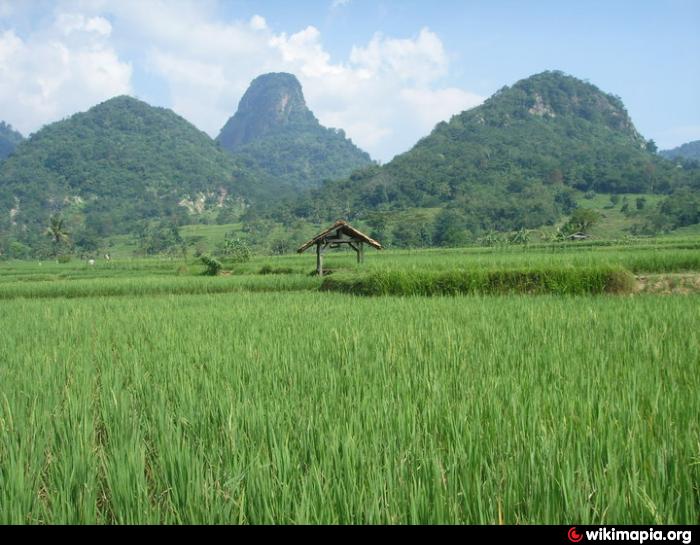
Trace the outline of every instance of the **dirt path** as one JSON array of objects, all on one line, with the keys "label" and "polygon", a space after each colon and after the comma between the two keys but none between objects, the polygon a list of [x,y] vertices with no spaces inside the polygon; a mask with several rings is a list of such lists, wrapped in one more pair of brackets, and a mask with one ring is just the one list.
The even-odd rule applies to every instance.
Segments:
[{"label": "dirt path", "polygon": [[646,294],[681,294],[685,295],[695,293],[700,293],[700,273],[680,273],[676,274],[653,274],[637,276],[637,293]]}]

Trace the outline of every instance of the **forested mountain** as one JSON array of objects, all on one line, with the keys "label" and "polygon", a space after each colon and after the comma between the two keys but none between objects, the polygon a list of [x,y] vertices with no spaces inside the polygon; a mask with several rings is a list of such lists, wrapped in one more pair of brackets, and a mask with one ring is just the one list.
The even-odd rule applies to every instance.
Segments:
[{"label": "forested mountain", "polygon": [[700,161],[700,140],[694,141],[682,145],[674,149],[661,151],[660,154],[667,159],[683,159]]},{"label": "forested mountain", "polygon": [[134,231],[142,220],[167,218],[182,222],[190,212],[235,205],[237,197],[256,195],[265,177],[249,174],[242,168],[208,136],[170,110],[154,107],[133,98],[120,96],[67,119],[50,125],[37,132],[0,165],[0,230],[11,231],[17,239],[30,241],[41,234],[52,214],[61,213],[72,230],[86,230],[97,237]]},{"label": "forested mountain", "polygon": [[289,206],[296,216],[330,219],[338,217],[353,218],[367,217],[372,212],[397,210],[413,207],[449,209],[458,228],[473,234],[492,229],[505,230],[536,227],[551,224],[574,208],[574,191],[606,193],[665,193],[682,183],[690,174],[657,155],[653,142],[646,142],[635,128],[620,98],[605,93],[593,85],[559,72],[544,72],[502,89],[480,106],[455,116],[448,122],[442,122],[411,150],[382,167],[372,167],[355,173],[347,179],[326,184],[322,190],[299,199]]},{"label": "forested mountain", "polygon": [[253,81],[242,99],[234,116],[227,122],[217,139],[221,146],[248,166],[266,172],[277,184],[297,188],[314,187],[325,181],[349,176],[354,170],[371,164],[370,156],[355,146],[345,135],[344,131],[323,127],[306,105],[301,86],[295,75],[282,73],[261,75]]},{"label": "forested mountain", "polygon": [[0,161],[6,159],[15,149],[18,144],[24,140],[23,136],[9,125],[2,121],[0,121]]},{"label": "forested mountain", "polygon": [[[507,231],[551,225],[572,213],[583,194],[662,194],[665,198],[653,209],[645,209],[637,224],[654,233],[700,222],[700,161],[669,161],[657,154],[655,144],[639,136],[620,99],[561,72],[544,72],[501,90],[483,104],[441,123],[412,149],[381,168],[337,131],[323,128],[306,106],[298,80],[289,74],[270,74],[256,79],[216,142],[175,113],[122,95],[36,132],[0,164],[0,255],[46,255],[46,230],[51,217],[70,233],[70,242],[80,248],[96,248],[100,239],[126,233],[148,236],[149,229],[170,233],[175,225],[201,222],[236,223],[242,215],[244,228],[266,221],[285,229],[297,219],[322,222],[339,218],[367,220],[378,237],[388,222],[408,225],[396,235],[410,238],[396,244],[456,245],[492,230]],[[0,132],[15,144],[22,137],[1,123]],[[410,211],[424,209],[419,219]]]}]

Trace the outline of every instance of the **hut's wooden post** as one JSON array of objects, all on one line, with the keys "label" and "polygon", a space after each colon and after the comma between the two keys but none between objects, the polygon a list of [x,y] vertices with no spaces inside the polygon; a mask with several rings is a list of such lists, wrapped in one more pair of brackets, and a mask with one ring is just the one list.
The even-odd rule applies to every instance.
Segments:
[{"label": "hut's wooden post", "polygon": [[360,264],[364,262],[364,255],[363,248],[364,244],[363,242],[359,242],[357,248],[356,247],[357,259],[357,263]]},{"label": "hut's wooden post", "polygon": [[317,274],[322,277],[323,275],[323,256],[321,247],[321,243],[320,242],[316,244],[317,250]]}]

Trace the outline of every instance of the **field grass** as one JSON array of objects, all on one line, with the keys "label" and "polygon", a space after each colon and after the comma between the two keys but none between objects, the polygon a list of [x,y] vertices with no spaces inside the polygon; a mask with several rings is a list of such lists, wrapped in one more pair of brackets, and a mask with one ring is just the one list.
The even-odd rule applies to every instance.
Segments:
[{"label": "field grass", "polygon": [[[611,195],[597,194],[591,199],[585,198],[582,193],[577,200],[578,207],[596,210],[600,215],[600,219],[591,230],[591,234],[596,237],[623,237],[635,225],[641,225],[645,220],[636,209],[636,202],[639,197],[646,200],[645,209],[655,208],[665,197],[657,194],[633,194],[619,195],[620,201],[614,206],[611,201]],[[629,210],[628,214],[621,212],[624,198],[628,204]]]},{"label": "field grass", "polygon": [[321,287],[322,291],[335,291],[352,294],[373,296],[400,295],[415,295],[426,296],[471,294],[494,295],[521,294],[543,294],[572,295],[612,293],[616,294],[631,293],[636,290],[636,281],[633,275],[624,269],[605,267],[574,268],[507,270],[491,271],[487,270],[419,271],[384,271],[361,275],[336,275],[325,278]]},{"label": "field grass", "polygon": [[700,397],[700,299],[694,297],[611,298],[607,297],[400,298],[364,299],[332,294],[244,294],[147,298],[82,299],[69,302],[16,300],[3,302],[0,385],[0,523],[444,523],[699,523]]},{"label": "field grass", "polygon": [[163,295],[207,294],[226,293],[245,291],[254,292],[269,292],[292,291],[317,289],[322,281],[317,277],[297,275],[283,276],[235,276],[219,278],[186,276],[169,278],[157,277],[119,278],[107,278],[55,281],[0,283],[0,300],[23,298],[74,298],[97,297]]},{"label": "field grass", "polygon": [[[689,247],[668,249],[661,246],[643,248],[619,246],[600,246],[560,249],[551,247],[506,249],[492,248],[476,248],[445,250],[388,251],[367,253],[365,266],[357,268],[354,255],[346,252],[329,253],[325,259],[325,268],[332,271],[357,271],[414,270],[449,271],[457,269],[478,270],[548,269],[566,267],[581,268],[602,267],[622,267],[636,273],[700,271],[700,246],[690,242]],[[302,256],[288,256],[272,259],[262,257],[244,265],[226,264],[238,274],[253,274],[261,272],[264,267],[279,268],[300,274],[309,273],[315,268],[315,258],[310,254]]]},{"label": "field grass", "polygon": [[[351,254],[329,254],[325,264],[335,272],[324,280],[313,276],[314,256],[257,257],[245,264],[226,263],[227,276],[206,278],[197,260],[119,259],[89,264],[0,262],[0,523],[419,523],[700,524],[700,295],[694,294],[700,268],[700,240],[691,236],[623,244],[600,241],[591,244],[367,253],[367,264],[358,267]],[[627,287],[634,271],[643,286],[633,295],[610,295],[609,274],[619,274]],[[349,294],[320,291],[321,284]],[[352,292],[384,296],[355,297]]]}]

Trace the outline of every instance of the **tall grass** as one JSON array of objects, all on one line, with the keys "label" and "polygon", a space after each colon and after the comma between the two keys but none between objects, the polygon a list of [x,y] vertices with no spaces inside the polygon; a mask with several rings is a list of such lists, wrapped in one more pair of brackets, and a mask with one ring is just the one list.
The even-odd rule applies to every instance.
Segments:
[{"label": "tall grass", "polygon": [[[414,269],[446,271],[456,269],[491,269],[495,270],[533,268],[588,267],[621,267],[637,273],[700,271],[700,252],[698,248],[668,248],[664,246],[652,246],[646,247],[628,246],[601,247],[595,246],[578,248],[551,246],[544,247],[486,248],[403,250],[366,253],[366,264],[358,269],[399,269],[403,270]],[[312,255],[303,256],[259,257],[249,263],[228,265],[238,274],[254,274],[271,270],[284,270],[299,274],[309,274],[316,265]],[[347,252],[329,252],[326,257],[326,269],[356,270],[355,255]]]},{"label": "tall grass", "polygon": [[591,298],[581,297],[358,298],[322,293],[242,294],[3,302],[0,321],[0,523],[460,523],[697,524],[700,520],[700,372],[700,299],[696,297]]},{"label": "tall grass", "polygon": [[403,296],[420,295],[426,296],[439,295],[478,294],[492,295],[515,294],[556,294],[561,295],[619,293],[629,293],[634,290],[636,283],[634,277],[627,271],[617,268],[597,267],[595,268],[571,268],[516,270],[473,270],[431,271],[421,270],[403,271],[397,270],[377,271],[364,275],[336,275],[324,279],[321,287],[322,291],[336,291],[361,295],[399,295]]},{"label": "tall grass", "polygon": [[113,278],[71,280],[0,283],[0,300],[22,298],[79,298],[121,296],[173,295],[228,293],[244,291],[260,292],[273,291],[291,291],[315,289],[320,285],[320,279],[301,275],[288,275],[284,276],[236,276],[211,278],[199,277],[153,277]]}]

